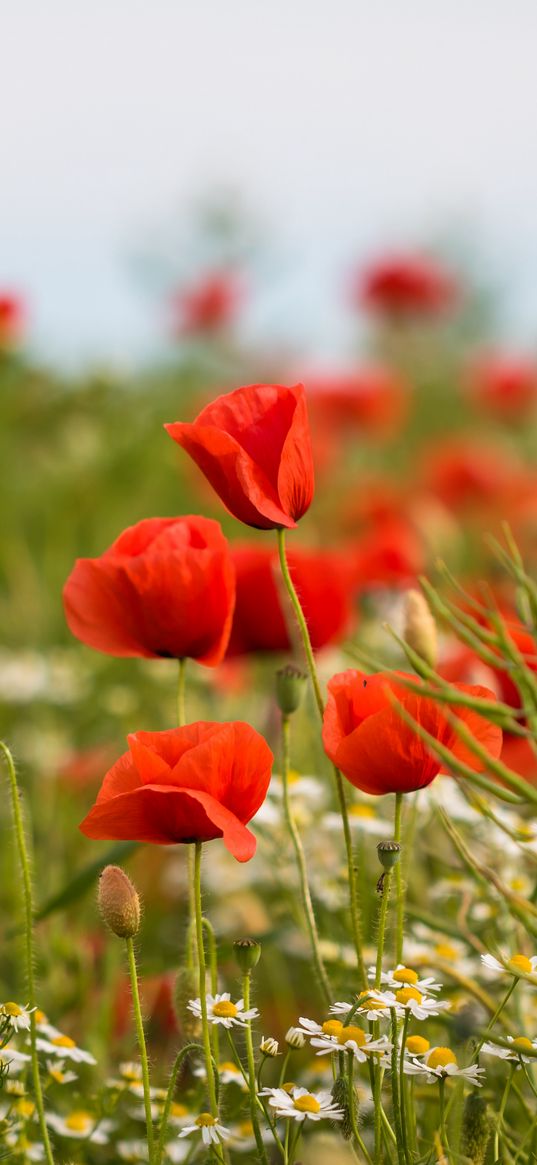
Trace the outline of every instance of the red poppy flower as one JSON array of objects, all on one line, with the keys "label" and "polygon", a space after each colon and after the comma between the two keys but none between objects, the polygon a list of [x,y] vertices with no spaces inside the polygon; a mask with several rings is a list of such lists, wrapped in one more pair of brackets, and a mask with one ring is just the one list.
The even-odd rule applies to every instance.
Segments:
[{"label": "red poppy flower", "polygon": [[310,413],[313,420],[321,426],[328,425],[334,428],[346,430],[350,425],[353,430],[381,433],[391,432],[399,424],[406,409],[408,395],[399,376],[390,369],[380,366],[361,367],[352,372],[308,379],[306,383]]},{"label": "red poppy flower", "polygon": [[[405,724],[389,698],[394,696],[417,722],[457,758],[479,772],[483,766],[448,724],[441,705],[401,686],[393,674],[383,673],[368,675],[358,671],[349,670],[333,677],[328,686],[329,694],[324,716],[323,741],[326,753],[352,784],[367,793],[378,795],[395,792],[411,792],[430,784],[442,768],[442,763],[413,729]],[[500,728],[468,708],[458,706],[454,711],[492,757],[499,757],[502,745],[502,733]],[[494,698],[487,688],[456,684],[458,690],[479,697]],[[404,676],[415,681],[416,676]]]},{"label": "red poppy flower", "polygon": [[[295,628],[295,617],[281,579],[277,554],[270,548],[247,544],[230,547],[236,570],[237,598],[228,653],[232,655],[266,651],[277,652],[288,651],[293,647],[288,628]],[[299,594],[314,650],[319,649],[329,643],[339,642],[349,630],[353,615],[351,573],[343,556],[334,552],[292,548],[287,555],[292,579]]]},{"label": "red poppy flower", "polygon": [[408,586],[425,568],[426,557],[423,539],[412,522],[405,518],[391,518],[377,523],[365,532],[348,548],[348,561],[353,573],[356,592],[361,593],[378,586],[393,587]]},{"label": "red poppy flower", "polygon": [[146,519],[124,531],[108,550],[97,559],[78,559],[64,589],[64,605],[68,625],[75,636],[94,649],[117,656],[192,658],[208,666],[215,666],[224,656],[230,632],[235,592],[233,571],[228,544],[217,522],[198,516]]},{"label": "red poppy flower", "polygon": [[537,368],[535,362],[527,358],[498,353],[485,356],[475,362],[467,376],[467,385],[469,393],[476,402],[502,419],[525,417],[532,411],[537,402]]},{"label": "red poppy flower", "polygon": [[508,450],[499,445],[481,443],[463,438],[452,438],[429,446],[423,465],[423,478],[425,486],[438,496],[449,506],[455,510],[481,509],[485,507],[499,507],[500,500],[506,504],[519,493],[518,483],[523,470],[521,465]]},{"label": "red poppy flower", "polygon": [[24,329],[25,317],[24,306],[21,299],[15,294],[5,292],[0,294],[0,348],[8,348],[16,344],[21,340]]},{"label": "red poppy flower", "polygon": [[79,828],[88,837],[100,840],[129,840],[164,845],[206,841],[222,837],[226,848],[240,861],[248,861],[255,852],[256,840],[246,826],[264,801],[270,780],[273,755],[263,738],[250,725],[240,722],[221,723],[197,722],[180,728],[161,732],[139,732],[128,737],[129,751],[121,756],[105,777],[94,806]]},{"label": "red poppy flower", "polygon": [[382,257],[357,278],[355,285],[355,296],[367,309],[378,314],[393,315],[436,314],[451,306],[457,295],[456,285],[452,277],[433,259],[417,254],[393,254]]},{"label": "red poppy flower", "polygon": [[172,303],[174,333],[178,335],[185,334],[191,335],[214,332],[230,323],[235,316],[238,304],[239,295],[237,282],[230,272],[217,272],[206,275],[197,283],[177,293],[174,297]]},{"label": "red poppy flower", "polygon": [[292,528],[311,505],[314,487],[313,461],[304,387],[300,384],[290,387],[263,384],[246,386],[219,397],[202,411],[193,423],[173,423],[165,426],[172,438],[186,450],[208,479],[230,513],[249,526],[265,529],[284,527]]}]

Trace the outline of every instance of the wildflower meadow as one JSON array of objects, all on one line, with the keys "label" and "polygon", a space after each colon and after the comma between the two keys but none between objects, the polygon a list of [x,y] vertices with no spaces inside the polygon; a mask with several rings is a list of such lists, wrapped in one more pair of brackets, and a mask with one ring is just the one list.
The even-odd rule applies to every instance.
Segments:
[{"label": "wildflower meadow", "polygon": [[245,291],[236,269],[210,269],[172,297],[172,355],[135,375],[51,373],[26,346],[25,303],[10,291],[0,297],[0,475],[6,500],[0,549],[1,840],[0,853],[0,1159],[23,1165],[115,1165],[119,1162],[291,1165],[530,1165],[537,1150],[537,357],[505,349],[485,296],[441,257],[412,252],[381,255],[355,272],[341,294],[361,333],[361,354],[336,367],[299,367],[287,352],[245,344],[239,326]]}]

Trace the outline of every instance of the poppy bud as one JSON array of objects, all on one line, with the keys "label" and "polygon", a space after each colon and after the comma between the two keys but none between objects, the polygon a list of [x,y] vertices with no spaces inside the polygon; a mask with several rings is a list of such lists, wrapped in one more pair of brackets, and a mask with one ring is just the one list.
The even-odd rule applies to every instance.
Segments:
[{"label": "poppy bud", "polygon": [[98,904],[103,920],[109,928],[117,937],[129,939],[137,934],[140,924],[140,900],[137,892],[132,882],[120,867],[109,865],[101,872],[98,889]]},{"label": "poppy bud", "polygon": [[[342,1135],[345,1140],[350,1140],[353,1134],[353,1130],[350,1110],[348,1082],[344,1076],[339,1076],[334,1083],[331,1092],[332,1100],[339,1108],[343,1110],[343,1116],[340,1127]],[[354,1115],[356,1120],[358,1113],[358,1106],[357,1101],[356,1092],[353,1088],[354,1095],[353,1100],[355,1111]]]},{"label": "poppy bud", "polygon": [[461,1131],[460,1152],[465,1157],[474,1165],[483,1165],[485,1158],[492,1125],[491,1118],[486,1101],[474,1093],[469,1093],[466,1099],[463,1112]]},{"label": "poppy bud", "polygon": [[404,604],[404,624],[403,637],[408,646],[422,658],[431,668],[435,668],[438,655],[437,632],[435,622],[425,598],[419,590],[411,589],[406,594]]},{"label": "poppy bud", "polygon": [[279,1046],[278,1041],[271,1037],[263,1038],[260,1044],[260,1051],[264,1056],[273,1058],[279,1054]]},{"label": "poppy bud", "polygon": [[257,941],[250,938],[243,938],[235,941],[233,945],[237,962],[243,974],[250,974],[257,964],[261,954],[261,945]]},{"label": "poppy bud", "polygon": [[283,715],[287,716],[295,712],[301,704],[305,688],[307,677],[299,668],[292,664],[288,664],[276,672],[276,697],[279,708]]},{"label": "poppy bud", "polygon": [[289,1048],[297,1050],[303,1048],[306,1042],[304,1033],[298,1028],[294,1027],[290,1027],[286,1033],[285,1040]]},{"label": "poppy bud", "polygon": [[377,852],[379,860],[385,871],[391,871],[397,864],[399,860],[401,849],[401,845],[395,841],[382,841],[377,844]]},{"label": "poppy bud", "polygon": [[197,1041],[201,1035],[201,1022],[188,1008],[188,1002],[196,996],[198,989],[198,972],[193,968],[181,967],[176,977],[174,991],[174,1004],[184,1036],[187,1041]]}]

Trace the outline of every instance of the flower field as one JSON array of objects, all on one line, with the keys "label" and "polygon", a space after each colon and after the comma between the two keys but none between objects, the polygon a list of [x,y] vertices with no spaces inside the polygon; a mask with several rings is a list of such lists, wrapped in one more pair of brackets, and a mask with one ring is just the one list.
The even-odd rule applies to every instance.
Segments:
[{"label": "flower field", "polygon": [[433,256],[409,253],[383,256],[356,272],[341,296],[362,337],[359,354],[333,367],[303,367],[287,352],[247,346],[240,329],[244,290],[236,270],[210,270],[172,298],[174,356],[131,377],[108,372],[63,376],[42,366],[25,346],[25,307],[10,293],[0,297],[0,473],[5,501],[0,549],[1,852],[0,856],[0,1158],[18,1163],[219,1162],[226,1164],[530,1165],[537,1150],[537,360],[500,343],[501,327],[465,278]]}]

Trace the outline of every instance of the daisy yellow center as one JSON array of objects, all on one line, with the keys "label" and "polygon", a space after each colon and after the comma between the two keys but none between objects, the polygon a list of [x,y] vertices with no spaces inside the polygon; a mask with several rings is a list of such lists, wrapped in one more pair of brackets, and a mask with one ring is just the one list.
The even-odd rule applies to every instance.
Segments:
[{"label": "daisy yellow center", "polygon": [[349,815],[355,818],[368,819],[375,819],[376,814],[373,808],[369,806],[356,804],[351,806],[349,809]]},{"label": "daisy yellow center", "polygon": [[407,1037],[405,1046],[411,1054],[423,1054],[429,1050],[430,1046],[430,1042],[425,1038],[418,1035]]},{"label": "daisy yellow center", "polygon": [[358,1002],[360,1006],[367,1006],[371,1009],[380,1009],[388,1007],[388,1004],[384,1002],[371,997],[368,992],[363,992],[358,998]]},{"label": "daisy yellow center", "polygon": [[298,1112],[317,1114],[320,1110],[321,1106],[319,1101],[311,1094],[308,1093],[293,1100],[294,1107]]},{"label": "daisy yellow center", "polygon": [[328,1020],[323,1023],[322,1030],[325,1035],[332,1037],[339,1037],[339,1036],[343,1029],[343,1023],[339,1020]]},{"label": "daisy yellow center", "polygon": [[435,952],[438,957],[450,961],[454,961],[457,957],[457,952],[455,948],[449,944],[438,944],[435,948]]},{"label": "daisy yellow center", "polygon": [[136,1064],[125,1064],[121,1066],[120,1071],[122,1078],[129,1082],[138,1082],[141,1078],[141,1071]]},{"label": "daisy yellow center", "polygon": [[242,1136],[247,1137],[252,1136],[254,1132],[252,1122],[248,1120],[245,1120],[239,1123],[239,1131]]},{"label": "daisy yellow center", "polygon": [[54,1037],[51,1041],[52,1044],[57,1047],[72,1048],[76,1047],[75,1041],[69,1037],[65,1035],[60,1035],[62,1036]]},{"label": "daisy yellow center", "polygon": [[65,1127],[74,1132],[84,1132],[90,1124],[92,1119],[89,1113],[82,1111],[75,1111],[65,1118]]},{"label": "daisy yellow center", "polygon": [[284,1091],[290,1095],[297,1085],[293,1082],[284,1082],[281,1086]]},{"label": "daisy yellow center", "polygon": [[24,1118],[28,1118],[32,1115],[35,1110],[35,1106],[33,1102],[23,1098],[18,1101],[16,1107],[19,1114]]},{"label": "daisy yellow center", "polygon": [[349,1041],[353,1041],[360,1047],[364,1045],[366,1041],[366,1037],[364,1032],[359,1026],[350,1025],[343,1028],[338,1037],[339,1044],[344,1045]]},{"label": "daisy yellow center", "polygon": [[405,987],[396,991],[395,994],[396,1001],[401,1004],[406,1005],[411,1000],[415,1000],[419,1005],[422,1001],[422,995],[415,987]]},{"label": "daisy yellow center", "polygon": [[533,1051],[533,1045],[530,1039],[526,1037],[517,1037],[512,1041],[513,1047],[519,1050],[526,1051],[528,1050]]},{"label": "daisy yellow center", "polygon": [[50,1067],[49,1072],[50,1076],[55,1082],[60,1084],[64,1082],[65,1075],[62,1070],[51,1068]]},{"label": "daisy yellow center", "polygon": [[237,1006],[232,1002],[228,1000],[223,1000],[214,1004],[212,1010],[215,1016],[223,1018],[234,1018],[237,1016],[238,1012]]},{"label": "daisy yellow center", "polygon": [[178,1118],[183,1117],[187,1114],[188,1110],[187,1110],[186,1106],[178,1102],[173,1102],[171,1106],[170,1111],[171,1116]]},{"label": "daisy yellow center", "polygon": [[235,1064],[230,1061],[226,1061],[219,1064],[219,1072],[225,1072],[229,1071],[230,1072],[237,1073],[237,1069]]},{"label": "daisy yellow center", "polygon": [[509,966],[518,970],[528,973],[532,973],[532,965],[530,960],[527,956],[520,954],[515,954],[509,961]]},{"label": "daisy yellow center", "polygon": [[39,1009],[35,1010],[35,1017],[36,1023],[45,1023],[47,1018],[44,1012]]},{"label": "daisy yellow center", "polygon": [[211,1114],[207,1112],[202,1112],[198,1117],[195,1122],[196,1125],[201,1128],[204,1127],[214,1127],[217,1122],[216,1118]]},{"label": "daisy yellow center", "polygon": [[427,1063],[428,1067],[433,1068],[445,1067],[450,1064],[457,1064],[456,1057],[452,1051],[452,1050],[446,1047],[438,1047],[433,1050],[428,1058]]},{"label": "daisy yellow center", "polygon": [[288,774],[288,782],[291,784],[296,783],[300,778],[301,774],[296,770],[291,769]]},{"label": "daisy yellow center", "polygon": [[11,1001],[7,1001],[3,1006],[3,1010],[5,1014],[13,1018],[16,1018],[22,1015],[22,1010],[18,1004]]},{"label": "daisy yellow center", "polygon": [[416,971],[409,968],[402,967],[394,971],[393,975],[393,979],[398,982],[406,984],[415,984],[418,980],[419,977]]}]

